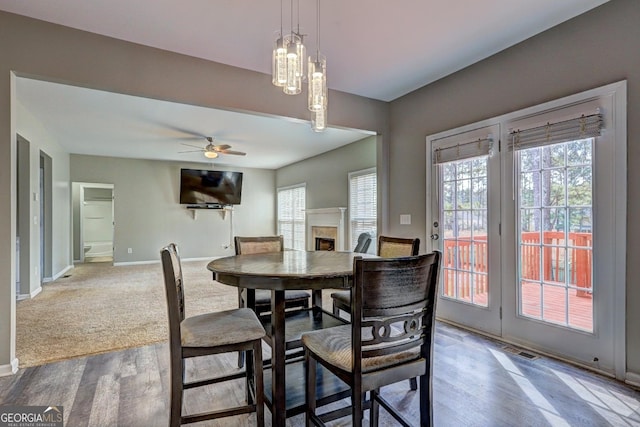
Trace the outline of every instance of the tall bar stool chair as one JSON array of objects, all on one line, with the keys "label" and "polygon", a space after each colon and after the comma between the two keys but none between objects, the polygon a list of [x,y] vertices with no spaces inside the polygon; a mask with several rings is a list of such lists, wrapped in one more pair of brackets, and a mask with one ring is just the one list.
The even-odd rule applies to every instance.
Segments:
[{"label": "tall bar stool chair", "polygon": [[[280,252],[284,250],[283,236],[255,236],[251,237],[235,236],[234,241],[235,251],[236,255],[240,255],[276,252]],[[247,307],[253,309],[256,313],[259,316],[271,311],[271,292],[268,290],[250,290],[242,288],[238,288],[238,297],[239,307]],[[309,300],[311,296],[309,292],[302,290],[285,291],[285,309],[305,308],[309,308]],[[244,356],[242,352],[238,355],[238,367],[244,366]],[[252,291],[256,297],[250,299],[249,295]]]},{"label": "tall bar stool chair", "polygon": [[[420,238],[402,238],[386,236],[378,236],[378,246],[377,255],[382,257],[389,258],[418,255],[420,242]],[[349,290],[342,290],[331,293],[333,314],[339,316],[341,310],[348,314],[351,309],[351,299]],[[353,252],[359,252],[355,250]]]},{"label": "tall bar stool chair", "polygon": [[[208,313],[186,318],[181,264],[177,246],[172,243],[160,250],[166,291],[169,326],[170,372],[171,385],[170,408],[170,426],[174,427],[185,424],[255,412],[258,426],[264,426],[263,370],[262,361],[262,339],[266,334],[254,311],[244,308]],[[247,405],[191,415],[182,415],[183,394],[184,390],[242,378],[246,378],[247,396]],[[190,382],[185,382],[185,360],[190,358],[237,351],[250,352],[252,362],[247,364],[247,369],[243,372]]]},{"label": "tall bar stool chair", "polygon": [[[382,235],[378,237],[378,244],[377,255],[386,258],[410,256],[418,255],[420,242],[420,238],[402,238]],[[347,290],[335,291],[330,295],[333,301],[333,312],[335,316],[340,316],[340,311],[350,313],[351,309],[351,291]],[[410,378],[410,389],[415,391],[419,387],[416,378]]]},{"label": "tall bar stool chair", "polygon": [[[380,394],[381,387],[418,376],[420,383],[420,426],[433,426],[432,367],[436,296],[441,257],[439,251],[428,254],[402,258],[354,259],[354,277],[353,281],[354,299],[351,309],[351,324],[310,332],[302,335],[302,343],[305,350],[306,390],[306,425],[320,425],[351,413],[351,425],[357,427],[362,425],[365,409],[370,409],[371,426],[377,426],[380,405],[389,412],[398,423],[406,426],[410,425],[400,412],[392,407]],[[327,404],[316,401],[317,364],[321,365],[348,385],[351,389],[351,406],[332,410],[319,416],[316,412],[317,405]],[[370,396],[366,401],[367,391]]]}]

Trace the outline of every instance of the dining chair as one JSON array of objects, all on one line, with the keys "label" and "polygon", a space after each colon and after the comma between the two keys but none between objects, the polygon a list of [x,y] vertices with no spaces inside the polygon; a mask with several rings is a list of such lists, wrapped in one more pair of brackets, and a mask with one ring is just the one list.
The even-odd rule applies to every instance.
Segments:
[{"label": "dining chair", "polygon": [[[389,258],[418,255],[420,242],[420,238],[403,238],[380,235],[378,238],[378,247],[377,254],[382,257]],[[333,301],[333,312],[335,316],[340,316],[340,310],[346,313],[350,313],[351,309],[351,290],[340,290],[330,294]],[[410,378],[410,389],[415,391],[419,387],[416,378]]]},{"label": "dining chair", "polygon": [[[355,258],[353,278],[354,303],[351,307],[351,325],[338,326],[303,334],[302,341],[305,353],[306,397],[306,425],[320,425],[351,413],[351,425],[358,427],[362,425],[365,410],[370,409],[371,426],[378,426],[379,405],[384,407],[396,421],[403,425],[409,425],[397,408],[392,407],[380,393],[381,387],[415,377],[420,379],[420,426],[433,426],[432,367],[436,296],[441,256],[437,251],[429,254],[398,258]],[[316,407],[323,405],[315,399],[318,363],[351,387],[351,406],[332,410],[321,415],[316,415]]]},{"label": "dining chair", "polygon": [[[263,368],[262,361],[262,339],[265,335],[265,330],[254,312],[247,308],[242,308],[203,314],[185,318],[184,287],[181,264],[177,246],[172,243],[161,249],[161,255],[167,303],[169,326],[170,376],[171,389],[170,402],[170,426],[174,427],[185,424],[255,412],[258,426],[264,426]],[[238,379],[245,377],[247,405],[190,415],[182,415],[184,390]],[[253,356],[244,371],[190,382],[185,382],[185,365],[186,359],[236,351],[248,352]]]},{"label": "dining chair", "polygon": [[[382,235],[378,237],[378,244],[377,255],[386,258],[417,255],[419,251],[420,238],[402,238],[386,236]],[[334,315],[339,316],[341,310],[346,313],[350,313],[351,299],[349,290],[342,290],[331,293],[332,303],[332,308]],[[359,252],[355,250],[353,252]]]},{"label": "dining chair", "polygon": [[355,247],[352,252],[359,253],[367,253],[369,247],[372,240],[371,234],[367,232],[362,232],[358,237],[358,239]]},{"label": "dining chair", "polygon": [[[253,237],[235,236],[234,241],[235,251],[236,255],[247,254],[253,254],[275,252],[280,252],[284,250],[283,235],[278,236],[261,236]],[[271,292],[268,290],[255,290],[255,301],[251,305],[247,300],[247,290],[243,288],[238,288],[238,297],[239,307],[247,307],[253,309],[259,316],[267,313],[271,311]],[[309,308],[309,299],[311,296],[309,292],[302,290],[285,291],[285,309],[305,308]],[[238,367],[242,367],[244,363],[244,355],[240,353],[238,359]]]}]

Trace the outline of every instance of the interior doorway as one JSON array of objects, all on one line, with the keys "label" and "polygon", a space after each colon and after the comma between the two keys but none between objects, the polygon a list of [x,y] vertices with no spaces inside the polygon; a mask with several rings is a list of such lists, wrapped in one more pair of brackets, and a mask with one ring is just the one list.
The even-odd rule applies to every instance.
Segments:
[{"label": "interior doorway", "polygon": [[46,282],[51,281],[53,276],[52,267],[53,241],[53,226],[52,217],[53,213],[52,198],[52,184],[53,180],[52,175],[52,158],[44,152],[40,151],[39,193],[40,211],[39,217],[40,235],[40,277],[42,282]]},{"label": "interior doorway", "polygon": [[30,147],[29,141],[17,134],[17,175],[16,232],[16,297],[18,300],[28,298],[31,292],[30,287],[31,283],[30,264],[31,231],[30,210],[31,193],[30,188],[30,161],[29,157]]},{"label": "interior doorway", "polygon": [[113,262],[114,212],[114,184],[88,183],[79,184],[78,222],[77,226],[79,234],[77,253],[81,262]]}]

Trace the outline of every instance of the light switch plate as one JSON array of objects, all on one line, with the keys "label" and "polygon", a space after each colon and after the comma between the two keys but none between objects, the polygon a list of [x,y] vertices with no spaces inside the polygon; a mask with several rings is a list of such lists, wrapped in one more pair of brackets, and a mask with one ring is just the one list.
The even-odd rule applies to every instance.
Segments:
[{"label": "light switch plate", "polygon": [[401,214],[400,217],[400,224],[403,225],[410,225],[411,223],[411,215],[409,214]]}]

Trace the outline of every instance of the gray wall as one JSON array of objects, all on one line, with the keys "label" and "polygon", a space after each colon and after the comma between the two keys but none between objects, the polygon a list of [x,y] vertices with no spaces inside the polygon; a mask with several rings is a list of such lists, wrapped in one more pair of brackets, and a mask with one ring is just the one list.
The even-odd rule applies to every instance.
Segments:
[{"label": "gray wall", "polygon": [[[308,120],[305,97],[288,97],[271,84],[271,76],[105,37],[0,11],[0,126],[0,365],[0,375],[11,371],[15,364],[15,295],[16,141],[18,110],[13,75],[36,78],[128,94],[209,107],[225,108],[262,114]],[[382,136],[388,135],[388,103],[330,90],[331,106],[329,125],[373,131]],[[54,229],[54,272],[66,268],[56,264],[56,256],[68,264],[71,259],[70,225],[71,193],[68,176],[65,186],[55,176],[56,195],[67,210],[66,221],[61,228]],[[68,175],[68,158],[47,152],[53,159],[54,169],[67,163]],[[160,241],[149,244],[156,246]]]},{"label": "gray wall", "polygon": [[[439,81],[411,93],[392,102],[390,124],[392,131],[390,160],[389,203],[391,233],[401,230],[398,220],[399,213],[411,213],[415,219],[426,217],[425,182],[426,136],[432,134],[625,79],[628,81],[628,195],[627,218],[640,218],[640,169],[633,166],[640,157],[640,0],[612,0],[604,5]],[[640,311],[636,309],[636,302],[640,302],[640,287],[636,286],[640,271],[640,225],[639,221],[627,221],[627,325],[627,370],[640,374]],[[425,221],[415,220],[411,226],[413,232],[426,238]]]},{"label": "gray wall", "polygon": [[[306,183],[306,209],[313,209],[335,207],[349,207],[349,190],[348,173],[377,166],[377,136],[371,136],[338,149],[280,168],[276,175],[276,187],[283,187],[302,183]],[[344,241],[349,242],[348,223],[345,232]],[[347,210],[345,219],[350,218]]]},{"label": "gray wall", "polygon": [[348,173],[376,166],[376,137],[372,136],[353,143],[346,146],[284,167],[277,170],[276,179],[276,187],[283,187],[306,182],[306,200],[308,209],[312,209],[332,207],[348,207]]},{"label": "gray wall", "polygon": [[[71,155],[71,180],[75,182],[85,182],[114,184],[114,210],[115,229],[114,242],[114,263],[158,261],[160,248],[171,242],[178,243],[183,258],[207,258],[232,254],[230,245],[233,225],[233,234],[275,234],[275,171],[260,169],[213,167],[203,164],[171,162],[78,155]],[[180,171],[182,167],[195,169],[228,170],[243,172],[242,203],[233,207],[232,217],[217,210],[198,209],[193,210],[179,204]],[[128,248],[134,252],[128,255]]]},{"label": "gray wall", "polygon": [[[30,174],[30,212],[24,212],[23,220],[28,221],[31,227],[30,240],[30,293],[37,292],[40,287],[41,278],[52,279],[61,274],[72,266],[71,251],[71,209],[69,201],[71,190],[69,179],[69,155],[38,121],[18,102],[17,107],[17,126],[20,131],[20,135],[29,141]],[[51,251],[50,268],[50,274],[40,271],[40,227],[39,223],[34,224],[33,217],[39,217],[41,196],[39,187],[40,161],[41,151],[52,159],[51,164],[51,214],[49,220],[51,224],[52,241],[56,243]],[[32,195],[38,194],[37,201]]]}]

